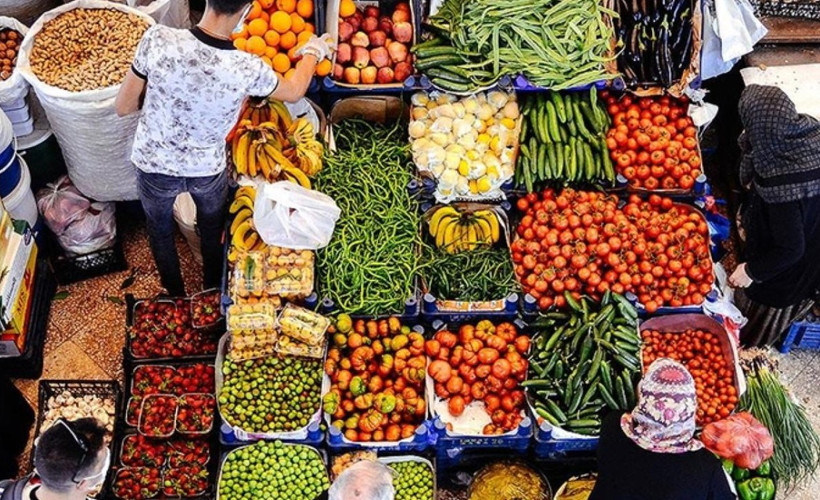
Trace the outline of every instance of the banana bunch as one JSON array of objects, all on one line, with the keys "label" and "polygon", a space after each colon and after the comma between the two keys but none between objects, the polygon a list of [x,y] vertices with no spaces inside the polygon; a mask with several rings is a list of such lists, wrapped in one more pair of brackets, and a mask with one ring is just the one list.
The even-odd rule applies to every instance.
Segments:
[{"label": "banana bunch", "polygon": [[287,134],[293,147],[284,150],[284,154],[308,176],[312,176],[318,173],[322,169],[322,164],[321,160],[323,152],[323,146],[315,137],[315,132],[313,126],[310,121],[303,117],[293,120],[291,125],[287,130]]},{"label": "banana bunch", "polygon": [[483,245],[491,245],[498,241],[500,236],[500,226],[498,218],[495,212],[489,209],[483,209],[468,213],[459,212],[456,208],[448,205],[440,208],[434,212],[428,223],[430,235],[434,238],[437,247],[451,253],[474,250]]},{"label": "banana bunch", "polygon": [[230,227],[229,237],[231,238],[231,247],[228,256],[229,262],[236,262],[240,254],[247,251],[265,250],[266,245],[257,232],[253,224],[253,217],[254,203],[256,195],[256,188],[249,186],[240,186],[236,192],[235,196],[229,208],[229,213],[234,217]]},{"label": "banana bunch", "polygon": [[244,104],[239,119],[227,138],[227,142],[232,142],[244,122],[250,122],[251,125],[256,126],[266,122],[272,122],[277,123],[279,128],[286,131],[292,124],[293,120],[286,106],[280,101],[264,99],[262,100],[249,100]]},{"label": "banana bunch", "polygon": [[232,156],[235,167],[238,174],[253,177],[260,175],[270,182],[281,180],[289,180],[309,189],[311,185],[310,181],[306,174],[291,161],[283,152],[283,144],[287,144],[288,140],[277,123],[269,121],[254,125],[247,119],[241,123],[232,141]]}]

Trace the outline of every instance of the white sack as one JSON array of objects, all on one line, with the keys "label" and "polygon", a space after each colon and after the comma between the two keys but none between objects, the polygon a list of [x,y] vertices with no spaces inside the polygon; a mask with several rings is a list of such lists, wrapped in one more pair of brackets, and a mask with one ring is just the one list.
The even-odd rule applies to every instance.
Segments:
[{"label": "white sack", "polygon": [[[0,107],[7,103],[21,100],[26,97],[29,87],[28,82],[21,76],[21,72],[15,67],[12,71],[11,77],[6,80],[0,82]],[[14,18],[8,17],[0,16],[0,30],[7,28],[11,28],[25,36],[28,31],[27,27]]]},{"label": "white sack", "polygon": [[31,69],[29,59],[34,39],[45,23],[66,12],[79,8],[101,8],[116,9],[142,17],[151,25],[156,24],[149,15],[124,5],[100,0],[76,0],[46,13],[31,27],[23,42],[18,61],[17,69],[33,88],[43,107],[62,151],[70,178],[77,188],[87,197],[101,201],[133,200],[138,198],[135,169],[130,160],[132,145],[139,117],[137,113],[121,118],[116,115],[114,104],[120,85],[100,89],[77,92],[72,92],[49,85],[38,79]]}]

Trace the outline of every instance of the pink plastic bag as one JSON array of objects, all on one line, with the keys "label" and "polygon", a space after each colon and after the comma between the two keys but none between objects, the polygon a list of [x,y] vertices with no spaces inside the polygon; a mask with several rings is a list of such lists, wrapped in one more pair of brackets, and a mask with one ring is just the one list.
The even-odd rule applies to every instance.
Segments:
[{"label": "pink plastic bag", "polygon": [[704,427],[701,438],[706,448],[723,458],[732,460],[737,466],[748,469],[756,469],[773,454],[773,440],[767,428],[749,413],[742,412],[710,424]]},{"label": "pink plastic bag", "polygon": [[116,236],[115,207],[113,203],[91,202],[76,189],[67,176],[63,176],[55,183],[39,191],[37,197],[38,208],[50,230],[55,234],[60,245],[70,256],[89,254],[113,246]]}]

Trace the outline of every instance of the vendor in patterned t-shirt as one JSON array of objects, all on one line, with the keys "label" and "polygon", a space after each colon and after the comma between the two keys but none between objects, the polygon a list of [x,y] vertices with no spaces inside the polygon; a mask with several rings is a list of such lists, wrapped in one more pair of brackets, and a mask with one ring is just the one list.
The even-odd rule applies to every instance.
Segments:
[{"label": "vendor in patterned t-shirt", "polygon": [[185,291],[174,240],[173,206],[178,193],[189,192],[197,208],[197,225],[201,240],[205,289],[219,287],[223,260],[221,240],[227,199],[226,137],[238,119],[243,102],[250,96],[295,102],[304,96],[319,61],[331,56],[333,48],[326,40],[313,36],[296,52],[302,56],[290,78],[282,79],[258,56],[236,50],[231,40],[231,33],[242,24],[251,6],[247,0],[208,0],[201,23],[189,31],[157,25],[147,30],[138,48],[131,70],[127,75],[114,104],[120,117],[142,110],[134,142],[131,158],[137,169],[140,200],[146,215],[150,244],[163,286],[170,296],[185,296]]}]

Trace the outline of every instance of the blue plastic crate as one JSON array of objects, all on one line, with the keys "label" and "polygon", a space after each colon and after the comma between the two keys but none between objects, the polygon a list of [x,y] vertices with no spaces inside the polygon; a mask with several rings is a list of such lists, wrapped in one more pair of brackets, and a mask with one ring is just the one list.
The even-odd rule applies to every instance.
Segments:
[{"label": "blue plastic crate", "polygon": [[448,435],[445,423],[436,417],[432,422],[432,431],[437,437],[435,443],[437,459],[442,460],[454,460],[466,450],[487,449],[503,449],[524,452],[529,448],[533,434],[533,422],[529,417],[525,417],[521,422],[515,434],[511,435],[470,436]]},{"label": "blue plastic crate", "polygon": [[[251,444],[258,440],[244,440],[237,437],[232,429],[228,425],[220,424],[219,442],[222,448],[234,448]],[[314,446],[321,446],[325,438],[325,433],[321,427],[320,422],[312,422],[308,427],[308,435],[306,439],[300,440],[288,440],[278,439],[284,442],[309,445]]]},{"label": "blue plastic crate", "polygon": [[[421,309],[420,303],[417,291],[414,296],[410,297],[405,300],[405,307],[403,313],[383,314],[376,316],[372,316],[357,314],[350,314],[351,318],[356,319],[378,319],[390,317],[397,317],[403,322],[408,322],[412,323],[416,321],[420,315]],[[336,313],[346,312],[338,309],[332,299],[325,297],[319,302],[317,310],[320,314],[327,315],[332,315]]]},{"label": "blue plastic crate", "polygon": [[360,443],[351,441],[345,438],[342,431],[333,425],[329,426],[325,441],[329,449],[341,451],[360,450],[366,450],[380,452],[422,452],[435,445],[437,436],[432,431],[430,421],[423,421],[416,429],[413,437],[406,440],[393,443]]},{"label": "blue plastic crate", "polygon": [[533,452],[537,459],[554,460],[561,460],[571,453],[576,454],[584,453],[589,454],[593,454],[597,449],[598,443],[598,439],[553,439],[541,440],[537,435],[533,442]]},{"label": "blue plastic crate", "polygon": [[816,350],[820,350],[820,317],[810,314],[803,320],[793,322],[780,348],[780,353],[788,353],[792,348]]}]

